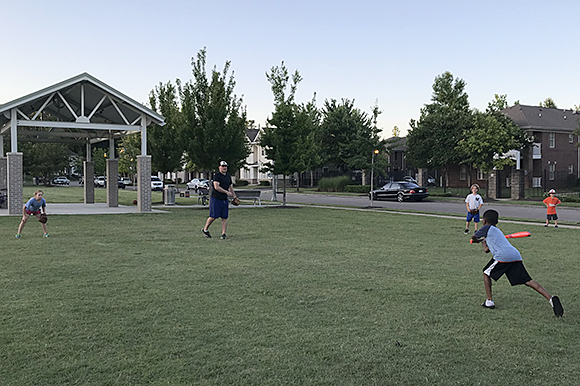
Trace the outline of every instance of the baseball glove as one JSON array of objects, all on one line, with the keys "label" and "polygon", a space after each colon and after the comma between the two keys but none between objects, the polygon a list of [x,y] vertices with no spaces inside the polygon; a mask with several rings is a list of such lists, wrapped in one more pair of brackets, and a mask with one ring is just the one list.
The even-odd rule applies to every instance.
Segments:
[{"label": "baseball glove", "polygon": [[43,224],[47,223],[47,221],[48,219],[46,214],[41,214],[39,218],[39,222],[43,223]]},{"label": "baseball glove", "polygon": [[238,197],[234,197],[232,200],[232,204],[235,206],[239,206],[240,205],[240,201]]},{"label": "baseball glove", "polygon": [[475,215],[479,213],[479,210],[477,209],[471,209],[470,212],[472,215]]}]

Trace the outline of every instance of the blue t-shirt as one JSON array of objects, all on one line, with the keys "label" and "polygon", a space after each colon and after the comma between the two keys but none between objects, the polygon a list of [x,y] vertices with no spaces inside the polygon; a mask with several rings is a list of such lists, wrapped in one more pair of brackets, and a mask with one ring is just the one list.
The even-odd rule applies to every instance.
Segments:
[{"label": "blue t-shirt", "polygon": [[26,209],[32,212],[36,212],[40,210],[42,207],[46,207],[46,202],[44,198],[43,197],[39,203],[33,196],[25,205]]},{"label": "blue t-shirt", "polygon": [[486,242],[494,259],[495,260],[501,262],[508,262],[521,261],[522,259],[520,252],[514,247],[511,244],[500,229],[491,225],[485,225],[473,234],[479,238],[485,237]]}]

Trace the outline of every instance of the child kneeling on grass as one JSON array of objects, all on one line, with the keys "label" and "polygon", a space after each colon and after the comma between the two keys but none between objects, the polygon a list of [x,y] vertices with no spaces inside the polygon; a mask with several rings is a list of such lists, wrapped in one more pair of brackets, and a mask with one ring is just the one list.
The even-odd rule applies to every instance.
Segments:
[{"label": "child kneeling on grass", "polygon": [[498,212],[490,209],[485,212],[483,216],[483,227],[474,233],[472,237],[473,242],[482,242],[483,248],[485,253],[491,252],[493,257],[483,269],[484,277],[484,282],[487,299],[481,306],[492,309],[496,307],[492,297],[492,279],[496,281],[505,273],[509,281],[512,286],[523,284],[534,289],[548,300],[553,308],[554,313],[557,317],[561,317],[564,313],[562,305],[557,296],[552,296],[537,282],[530,277],[523,264],[521,254],[506,238],[502,231],[496,226],[498,222],[499,216]]}]

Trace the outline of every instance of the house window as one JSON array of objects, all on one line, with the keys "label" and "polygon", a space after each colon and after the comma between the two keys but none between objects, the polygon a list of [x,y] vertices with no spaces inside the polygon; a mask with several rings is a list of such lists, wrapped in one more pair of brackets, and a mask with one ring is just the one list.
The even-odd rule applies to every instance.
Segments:
[{"label": "house window", "polygon": [[477,172],[477,179],[480,180],[486,180],[487,178],[487,172],[484,171],[480,169],[478,169]]},{"label": "house window", "polygon": [[569,134],[569,143],[573,143],[574,142],[574,138],[573,134]]},{"label": "house window", "polygon": [[460,168],[460,180],[466,180],[467,178],[467,167],[465,165],[461,165]]},{"label": "house window", "polygon": [[573,174],[574,172],[574,167],[571,163],[568,168],[568,174]]},{"label": "house window", "polygon": [[555,134],[556,133],[552,132],[550,133],[549,134],[549,147],[551,148],[555,148]]},{"label": "house window", "polygon": [[535,188],[540,188],[542,186],[541,183],[541,177],[533,177],[532,180],[532,187]]},{"label": "house window", "polygon": [[534,143],[533,146],[533,159],[541,159],[541,143]]},{"label": "house window", "polygon": [[553,181],[555,178],[555,173],[556,165],[554,164],[549,164],[548,166],[549,176],[549,180]]}]

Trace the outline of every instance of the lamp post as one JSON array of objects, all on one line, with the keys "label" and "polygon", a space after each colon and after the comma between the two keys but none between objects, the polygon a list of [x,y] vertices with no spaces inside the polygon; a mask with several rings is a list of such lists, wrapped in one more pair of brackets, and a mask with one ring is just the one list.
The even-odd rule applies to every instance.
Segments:
[{"label": "lamp post", "polygon": [[370,192],[371,208],[373,205],[373,191],[374,173],[374,159],[375,155],[379,153],[379,150],[377,149],[376,148],[373,152],[371,162],[371,179]]}]

